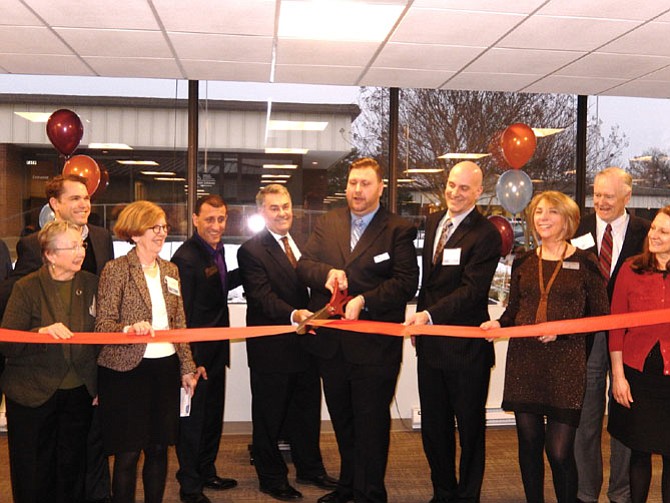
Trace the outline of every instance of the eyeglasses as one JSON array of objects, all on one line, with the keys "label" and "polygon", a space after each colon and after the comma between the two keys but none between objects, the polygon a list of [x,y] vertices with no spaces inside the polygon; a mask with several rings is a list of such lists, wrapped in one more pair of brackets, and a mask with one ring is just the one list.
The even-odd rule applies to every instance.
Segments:
[{"label": "eyeglasses", "polygon": [[153,231],[157,236],[162,231],[166,234],[170,233],[171,227],[171,226],[167,224],[165,225],[155,225],[151,227],[147,228],[153,230]]},{"label": "eyeglasses", "polygon": [[78,253],[82,250],[86,250],[88,246],[88,242],[82,242],[82,243],[69,247],[61,247],[53,248],[53,250],[60,251],[72,251],[72,253],[76,255]]}]

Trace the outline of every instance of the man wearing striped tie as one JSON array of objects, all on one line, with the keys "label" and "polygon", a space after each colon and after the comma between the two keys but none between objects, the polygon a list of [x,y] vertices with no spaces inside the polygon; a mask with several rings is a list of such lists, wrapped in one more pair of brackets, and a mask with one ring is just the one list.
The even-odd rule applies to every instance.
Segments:
[{"label": "man wearing striped tie", "polygon": [[[617,274],[624,261],[629,257],[641,252],[650,225],[649,221],[634,216],[626,211],[626,206],[630,200],[632,192],[632,177],[619,167],[609,167],[596,174],[594,181],[593,204],[595,212],[583,218],[572,242],[576,247],[591,251],[598,256],[601,271],[606,282],[608,294],[611,299]],[[578,502],[593,503],[598,501],[603,480],[601,442],[601,437],[605,405],[605,393],[608,370],[610,366],[606,332],[598,332],[586,344],[591,347],[587,364],[587,385],[581,417],[575,440],[575,455],[579,477]],[[607,494],[611,503],[630,503],[629,470],[630,450],[615,439],[610,438],[610,476]]]}]

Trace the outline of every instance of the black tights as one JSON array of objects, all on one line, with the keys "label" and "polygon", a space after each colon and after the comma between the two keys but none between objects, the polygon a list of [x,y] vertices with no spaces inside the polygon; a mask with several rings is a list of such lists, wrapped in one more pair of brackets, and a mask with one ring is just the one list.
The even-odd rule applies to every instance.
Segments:
[{"label": "black tights", "polygon": [[[167,446],[157,445],[144,448],[144,461],[142,475],[144,490],[144,503],[162,503],[167,473]],[[137,465],[141,451],[115,453],[114,467],[112,483],[113,503],[134,503],[135,499],[137,472]]]},{"label": "black tights", "polygon": [[515,413],[519,448],[518,452],[523,484],[527,502],[532,503],[544,503],[544,463],[543,450],[545,450],[551,467],[556,495],[558,503],[575,503],[577,494],[577,470],[574,455],[574,445],[576,428],[571,426],[548,419],[545,430],[544,415],[528,413]]},{"label": "black tights", "polygon": [[[652,473],[652,469],[651,454],[649,453],[632,450],[630,464],[630,486],[632,503],[643,503],[647,501],[650,485]],[[670,503],[670,456],[663,456],[663,470],[661,484],[662,499],[663,503]]]}]

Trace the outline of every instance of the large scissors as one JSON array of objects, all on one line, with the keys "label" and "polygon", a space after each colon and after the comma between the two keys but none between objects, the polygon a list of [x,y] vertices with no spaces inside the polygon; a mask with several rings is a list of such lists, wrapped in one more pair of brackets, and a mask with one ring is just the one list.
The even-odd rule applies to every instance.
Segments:
[{"label": "large scissors", "polygon": [[334,279],[333,292],[330,301],[322,308],[304,320],[297,326],[296,331],[299,334],[306,334],[310,329],[312,320],[316,320],[327,319],[333,316],[344,316],[344,307],[353,297],[348,295],[348,289],[340,291],[338,287],[338,282]]}]

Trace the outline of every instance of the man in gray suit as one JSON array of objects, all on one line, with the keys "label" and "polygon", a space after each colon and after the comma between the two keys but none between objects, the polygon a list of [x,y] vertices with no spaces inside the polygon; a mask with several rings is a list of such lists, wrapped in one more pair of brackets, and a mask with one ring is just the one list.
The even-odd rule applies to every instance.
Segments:
[{"label": "man in gray suit", "polygon": [[[572,242],[576,247],[594,252],[599,257],[602,271],[607,283],[608,295],[611,299],[618,271],[627,258],[641,252],[650,225],[649,221],[631,215],[625,210],[632,193],[632,177],[621,168],[609,167],[598,173],[594,181],[593,203],[595,212],[583,218]],[[605,409],[605,394],[607,375],[610,365],[606,332],[598,332],[588,343],[591,347],[587,363],[587,385],[580,421],[575,440],[575,456],[579,477],[578,502],[591,503],[598,501],[603,481],[601,443],[602,426]],[[612,503],[630,503],[629,474],[630,450],[616,439],[611,438],[610,473],[608,497]],[[611,256],[605,266],[601,256],[602,245],[608,232],[610,237]]]}]

